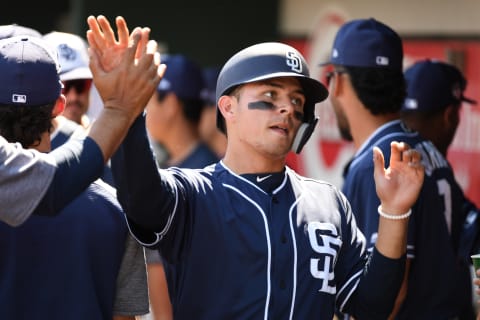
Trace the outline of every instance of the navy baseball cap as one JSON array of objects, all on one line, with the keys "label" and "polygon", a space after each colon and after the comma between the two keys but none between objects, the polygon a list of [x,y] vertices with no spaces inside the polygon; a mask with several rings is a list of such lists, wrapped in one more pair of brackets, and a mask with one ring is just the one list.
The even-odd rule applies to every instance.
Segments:
[{"label": "navy baseball cap", "polygon": [[392,29],[383,23],[378,21],[373,18],[367,19],[358,19],[350,21],[341,26],[336,35],[331,54],[330,61],[320,64],[323,65],[330,64],[355,67],[369,67],[388,68],[402,70],[403,60],[403,50],[402,41],[398,34]]},{"label": "navy baseball cap", "polygon": [[25,36],[17,36],[0,40],[0,105],[10,105],[37,106],[52,103],[60,96],[62,86],[59,75],[59,66],[55,50],[46,42],[41,38]]},{"label": "navy baseball cap", "polygon": [[174,55],[162,55],[162,63],[165,63],[167,67],[164,75],[157,88],[157,91],[165,93],[172,92],[176,94],[179,98],[186,99],[201,99],[201,92],[204,87],[204,84],[202,70],[195,62],[185,56],[180,54]]},{"label": "navy baseball cap", "polygon": [[467,82],[459,69],[452,65],[444,62],[427,59],[417,62],[407,69],[404,73],[407,86],[407,95],[402,107],[402,111],[430,111],[442,109],[450,105],[459,104],[464,101],[474,105],[478,103],[475,100],[465,97],[464,92],[466,88]]}]

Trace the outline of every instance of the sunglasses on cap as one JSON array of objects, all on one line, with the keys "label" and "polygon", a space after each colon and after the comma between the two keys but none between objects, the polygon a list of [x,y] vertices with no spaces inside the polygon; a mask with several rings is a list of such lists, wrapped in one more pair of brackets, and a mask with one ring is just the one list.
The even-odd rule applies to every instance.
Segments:
[{"label": "sunglasses on cap", "polygon": [[70,89],[74,88],[77,94],[82,94],[89,90],[93,81],[90,79],[75,79],[77,80],[72,80],[64,81],[63,84],[62,93],[64,94],[69,93]]}]

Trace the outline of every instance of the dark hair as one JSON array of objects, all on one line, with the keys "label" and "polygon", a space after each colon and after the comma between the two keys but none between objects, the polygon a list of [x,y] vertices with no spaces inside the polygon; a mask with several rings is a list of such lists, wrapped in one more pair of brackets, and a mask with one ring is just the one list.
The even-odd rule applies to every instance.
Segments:
[{"label": "dark hair", "polygon": [[427,110],[402,110],[400,113],[401,117],[406,124],[410,125],[412,120],[417,121],[421,123],[428,123],[433,119],[442,116],[447,107],[451,106],[457,110],[461,108],[461,102],[455,103],[439,108]]},{"label": "dark hair", "polygon": [[40,143],[42,135],[46,132],[51,132],[52,128],[52,112],[54,105],[53,103],[41,106],[36,106],[0,105],[0,134],[9,142],[20,142],[24,148],[27,148],[36,146]]},{"label": "dark hair", "polygon": [[197,125],[199,123],[204,105],[204,101],[200,99],[185,99],[179,98],[183,105],[183,111],[186,118],[193,123]]},{"label": "dark hair", "polygon": [[[186,99],[176,96],[178,100],[182,103],[183,113],[185,117],[193,124],[198,125],[200,120],[202,111],[205,105],[204,101],[201,99]],[[164,100],[169,92],[158,91],[158,101],[161,102]]]},{"label": "dark hair", "polygon": [[370,111],[374,115],[394,113],[400,111],[406,96],[406,84],[402,70],[395,70],[384,68],[348,67],[345,66],[342,68],[346,70],[350,77],[352,85],[359,99]]}]

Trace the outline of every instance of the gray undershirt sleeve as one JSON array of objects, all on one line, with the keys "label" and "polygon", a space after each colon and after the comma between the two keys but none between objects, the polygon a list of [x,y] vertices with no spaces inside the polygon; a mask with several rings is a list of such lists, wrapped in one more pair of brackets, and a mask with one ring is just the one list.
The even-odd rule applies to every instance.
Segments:
[{"label": "gray undershirt sleeve", "polygon": [[12,226],[17,226],[23,223],[31,214],[45,194],[54,176],[57,167],[54,158],[48,154],[44,154],[33,150],[24,150],[19,143],[12,144],[7,142],[4,138],[0,136],[0,204],[0,220]]}]

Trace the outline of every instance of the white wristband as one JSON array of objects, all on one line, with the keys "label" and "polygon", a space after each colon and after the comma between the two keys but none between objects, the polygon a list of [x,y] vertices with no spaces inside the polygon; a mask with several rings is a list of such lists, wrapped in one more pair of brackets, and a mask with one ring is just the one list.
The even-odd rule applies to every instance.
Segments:
[{"label": "white wristband", "polygon": [[382,211],[381,205],[379,205],[378,208],[378,214],[383,217],[387,219],[394,220],[399,220],[408,218],[411,215],[412,211],[410,208],[406,213],[400,215],[396,215],[388,214]]}]

